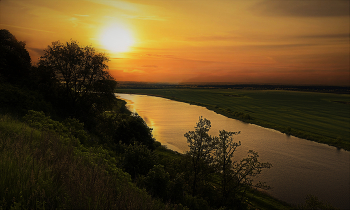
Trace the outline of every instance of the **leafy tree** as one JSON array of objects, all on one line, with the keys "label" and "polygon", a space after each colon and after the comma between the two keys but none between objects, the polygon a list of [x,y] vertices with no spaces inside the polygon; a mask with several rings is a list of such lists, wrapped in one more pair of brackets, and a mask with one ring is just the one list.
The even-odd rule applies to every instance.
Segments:
[{"label": "leafy tree", "polygon": [[190,157],[190,162],[192,170],[192,194],[193,196],[197,194],[197,186],[198,184],[208,172],[207,169],[210,169],[209,165],[212,163],[213,159],[211,155],[213,151],[215,143],[215,139],[208,134],[211,127],[210,121],[204,118],[200,117],[198,122],[195,128],[195,131],[190,131],[183,135],[187,138],[190,150],[185,154]]},{"label": "leafy tree", "polygon": [[134,145],[130,145],[126,147],[125,152],[123,156],[122,163],[122,167],[123,167],[125,171],[129,173],[133,179],[141,175],[146,175],[156,162],[156,157],[153,152],[146,147],[146,146],[136,143]]},{"label": "leafy tree", "polygon": [[240,133],[241,132],[230,132],[224,130],[220,131],[219,130],[219,135],[218,139],[216,136],[217,141],[215,142],[217,142],[214,159],[216,166],[219,171],[221,175],[221,181],[220,185],[221,189],[221,195],[224,203],[227,198],[229,194],[230,190],[230,188],[228,188],[229,184],[233,179],[232,180],[233,170],[233,160],[234,153],[237,147],[241,145],[241,142],[237,143],[233,141],[232,135],[236,135]]},{"label": "leafy tree", "polygon": [[[230,132],[223,130],[219,131],[219,137],[208,135],[211,125],[210,121],[204,118],[200,117],[194,132],[190,131],[184,135],[189,143],[190,151],[186,154],[189,161],[189,165],[192,175],[190,183],[192,186],[192,195],[199,195],[198,190],[201,186],[201,196],[206,199],[209,203],[222,207],[235,208],[241,209],[246,203],[246,191],[253,187],[268,189],[268,186],[264,183],[253,184],[253,178],[257,175],[261,173],[263,169],[272,167],[270,163],[262,163],[258,160],[259,154],[250,150],[247,157],[238,162],[233,160],[234,152],[242,144],[233,142],[232,136],[241,132]],[[214,188],[213,184],[219,182]]]},{"label": "leafy tree", "polygon": [[22,84],[28,78],[31,66],[31,59],[28,52],[25,48],[25,42],[17,40],[15,36],[11,34],[8,30],[4,29],[0,29],[0,79],[15,84]]},{"label": "leafy tree", "polygon": [[253,188],[270,189],[270,187],[264,183],[260,181],[256,184],[253,183],[253,178],[260,174],[264,168],[269,168],[273,165],[267,162],[265,163],[260,162],[258,158],[259,157],[258,153],[252,150],[248,150],[248,157],[244,158],[239,162],[234,162],[232,168],[232,175],[228,177],[231,179],[227,184],[227,198],[223,200],[230,202],[226,205],[233,205],[237,206],[244,204],[246,200],[246,196],[247,190]]},{"label": "leafy tree", "polygon": [[251,150],[248,153],[248,157],[244,158],[239,162],[233,161],[234,153],[241,144],[241,142],[237,143],[233,141],[232,135],[236,135],[241,132],[230,132],[223,130],[219,130],[219,137],[217,137],[217,144],[215,150],[214,157],[214,161],[220,175],[221,200],[221,204],[231,206],[236,205],[241,205],[246,197],[246,190],[252,187],[267,189],[269,188],[266,184],[260,182],[257,184],[253,185],[253,177],[261,173],[264,168],[270,168],[272,165],[269,163],[263,163],[259,162],[258,157],[259,157],[258,153]]},{"label": "leafy tree", "polygon": [[155,140],[152,134],[152,128],[149,128],[146,123],[137,113],[133,113],[127,112],[123,113],[123,110],[118,110],[114,112],[110,112],[105,116],[99,118],[99,122],[96,127],[96,131],[98,132],[100,136],[109,141],[115,144],[121,142],[127,145],[133,144],[137,142],[144,145],[148,147],[148,149],[155,150],[155,144],[154,146]]},{"label": "leafy tree", "polygon": [[169,173],[164,170],[164,166],[162,165],[154,165],[154,166],[148,173],[144,180],[144,185],[145,183],[146,188],[151,195],[159,197],[163,199],[164,200],[166,200],[167,196],[167,191],[170,180],[169,176],[170,177]]},{"label": "leafy tree", "polygon": [[113,94],[116,84],[116,83],[106,69],[108,69],[107,63],[109,59],[102,53],[97,53],[93,47],[89,46],[82,47],[78,45],[78,42],[74,41],[63,43],[58,41],[54,42],[44,50],[45,54],[39,59],[38,67],[39,71],[44,72],[42,75],[49,76],[56,80],[60,90],[53,90],[59,92],[62,105],[69,108],[65,111],[71,110],[73,115],[82,116],[87,117],[89,113],[99,113],[111,107],[112,103],[111,102],[115,98]]}]

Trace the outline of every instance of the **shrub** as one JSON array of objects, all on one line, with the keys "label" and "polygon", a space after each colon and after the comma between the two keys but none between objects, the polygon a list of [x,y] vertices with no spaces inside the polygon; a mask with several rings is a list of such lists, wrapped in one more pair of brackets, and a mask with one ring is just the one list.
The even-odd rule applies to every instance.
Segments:
[{"label": "shrub", "polygon": [[123,156],[122,165],[125,171],[129,173],[133,179],[141,175],[146,175],[149,171],[154,165],[156,160],[156,158],[153,152],[149,150],[146,146],[139,144],[135,143],[135,145],[131,145],[127,146],[125,152]]}]

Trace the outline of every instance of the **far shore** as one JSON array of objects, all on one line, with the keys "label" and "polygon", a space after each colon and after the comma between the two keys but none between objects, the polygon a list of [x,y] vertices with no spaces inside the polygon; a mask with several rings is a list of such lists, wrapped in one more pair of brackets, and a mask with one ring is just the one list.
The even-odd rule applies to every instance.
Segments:
[{"label": "far shore", "polygon": [[[168,89],[138,89],[118,89],[115,93],[133,94],[154,96],[168,99],[181,102],[187,103],[192,105],[196,105],[204,107],[215,112],[215,113],[223,115],[229,118],[239,120],[243,122],[249,123],[276,130],[286,134],[307,140],[315,141],[321,143],[336,147],[336,148],[345,150],[350,151],[350,145],[349,141],[343,140],[339,138],[337,139],[327,138],[319,134],[312,134],[303,132],[299,130],[294,129],[276,124],[262,121],[262,120],[250,117],[249,112],[245,113],[241,113],[237,114],[228,109],[223,108],[219,106],[211,104],[205,104],[199,101],[193,101],[197,98],[194,97],[190,100],[175,96],[171,96],[164,94],[164,90]],[[341,104],[348,105],[346,101],[346,103],[339,103]],[[236,98],[235,96],[231,98]],[[181,89],[182,91],[185,89]]]}]

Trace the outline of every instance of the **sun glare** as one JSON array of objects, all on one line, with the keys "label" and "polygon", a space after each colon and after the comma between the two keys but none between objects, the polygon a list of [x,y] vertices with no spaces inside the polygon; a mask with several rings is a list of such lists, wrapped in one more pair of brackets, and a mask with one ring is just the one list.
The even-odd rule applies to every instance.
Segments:
[{"label": "sun glare", "polygon": [[101,35],[100,40],[103,46],[108,50],[112,52],[125,52],[129,51],[129,48],[134,44],[134,40],[132,35],[130,31],[119,25],[113,25],[111,26],[110,26],[104,30],[103,31]]}]

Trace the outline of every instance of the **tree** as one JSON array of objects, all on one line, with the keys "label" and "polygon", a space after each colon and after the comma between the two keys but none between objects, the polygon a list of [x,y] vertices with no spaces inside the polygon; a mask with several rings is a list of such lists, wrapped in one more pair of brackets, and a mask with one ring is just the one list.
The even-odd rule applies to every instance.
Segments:
[{"label": "tree", "polygon": [[200,117],[194,132],[189,130],[185,135],[189,144],[190,150],[186,154],[190,161],[189,167],[192,174],[190,184],[192,184],[192,192],[193,196],[198,195],[197,190],[200,186],[201,181],[205,178],[212,178],[207,181],[206,186],[201,186],[203,190],[209,189],[211,184],[213,185],[211,189],[215,192],[214,194],[209,192],[201,193],[207,198],[212,198],[211,202],[215,203],[219,207],[225,206],[231,208],[236,208],[241,209],[246,197],[247,190],[253,187],[268,189],[268,186],[264,183],[253,184],[253,177],[261,173],[264,168],[271,168],[271,163],[262,163],[258,160],[259,154],[251,150],[250,150],[247,157],[238,162],[233,160],[235,150],[242,144],[239,142],[237,143],[233,142],[232,136],[241,133],[239,132],[230,132],[223,130],[219,130],[219,137],[213,137],[208,134],[211,127],[210,121],[204,118]]},{"label": "tree", "polygon": [[134,145],[130,145],[126,146],[125,151],[123,157],[121,161],[123,167],[125,171],[129,173],[133,179],[141,175],[145,175],[150,171],[148,170],[152,169],[156,162],[156,158],[155,154],[144,145],[136,143]]},{"label": "tree", "polygon": [[136,113],[131,113],[131,115],[129,111],[123,114],[123,110],[115,110],[112,112],[110,112],[102,117],[99,118],[96,128],[97,133],[101,136],[103,140],[113,144],[124,143],[122,144],[131,145],[137,143],[137,142],[146,146],[148,149],[153,150],[155,149],[155,140],[152,134],[152,128],[148,127],[145,121]]},{"label": "tree", "polygon": [[157,164],[159,165],[154,165],[154,166],[148,173],[143,182],[145,183],[146,188],[151,195],[156,196],[161,198],[165,201],[167,198],[168,190],[170,181],[170,177],[169,173],[164,170],[164,166]]},{"label": "tree", "polygon": [[241,132],[230,132],[223,130],[219,132],[219,136],[217,139],[217,144],[215,152],[214,161],[219,172],[221,176],[221,181],[220,185],[221,189],[221,196],[223,200],[222,202],[224,203],[228,196],[230,191],[229,184],[233,179],[232,180],[233,170],[233,160],[232,160],[237,147],[241,145],[241,142],[237,143],[233,141],[232,135],[236,135],[240,133]]},{"label": "tree", "polygon": [[59,85],[60,89],[54,91],[59,91],[62,97],[61,100],[65,101],[69,108],[73,112],[72,114],[80,116],[85,115],[88,113],[98,113],[106,110],[106,107],[111,105],[110,101],[115,98],[113,94],[117,82],[115,82],[107,70],[108,68],[107,64],[108,58],[102,53],[97,53],[94,48],[90,46],[80,47],[76,41],[71,40],[70,42],[62,43],[58,41],[54,42],[44,50],[45,54],[39,59],[38,66],[39,71],[47,73],[42,75],[52,75]]},{"label": "tree", "polygon": [[198,122],[195,128],[195,131],[190,131],[183,135],[187,138],[190,150],[185,154],[190,157],[190,161],[192,170],[192,195],[195,196],[197,192],[197,186],[202,177],[206,175],[206,170],[211,163],[213,159],[211,155],[213,151],[215,143],[214,140],[208,133],[211,127],[210,121],[204,118],[200,117]]},{"label": "tree", "polygon": [[[230,132],[223,130],[219,130],[219,137],[215,137],[217,144],[215,149],[214,158],[215,165],[217,169],[220,176],[221,202],[222,204],[233,205],[241,204],[244,199],[246,195],[246,190],[252,187],[267,189],[269,188],[266,184],[260,182],[257,184],[253,185],[253,177],[261,173],[263,168],[270,168],[272,165],[269,163],[263,163],[259,162],[258,157],[259,157],[258,153],[249,149],[248,156],[239,162],[233,161],[235,150],[241,145],[241,141],[237,143],[233,141],[232,135],[236,135],[241,132]],[[233,203],[236,201],[236,204]]]},{"label": "tree", "polygon": [[260,181],[256,184],[253,183],[253,178],[260,174],[264,168],[269,168],[273,165],[267,162],[263,163],[259,161],[258,157],[259,157],[258,153],[252,150],[248,150],[248,157],[244,158],[239,162],[234,162],[232,165],[232,172],[229,177],[230,181],[227,184],[227,191],[226,197],[223,201],[230,202],[226,205],[241,205],[245,202],[247,190],[254,188],[258,188],[267,190],[271,188],[264,182],[260,182]]},{"label": "tree", "polygon": [[0,79],[15,84],[22,84],[28,77],[30,71],[31,65],[31,59],[28,52],[25,48],[25,42],[17,40],[15,36],[11,34],[8,30],[4,29],[0,29]]}]

